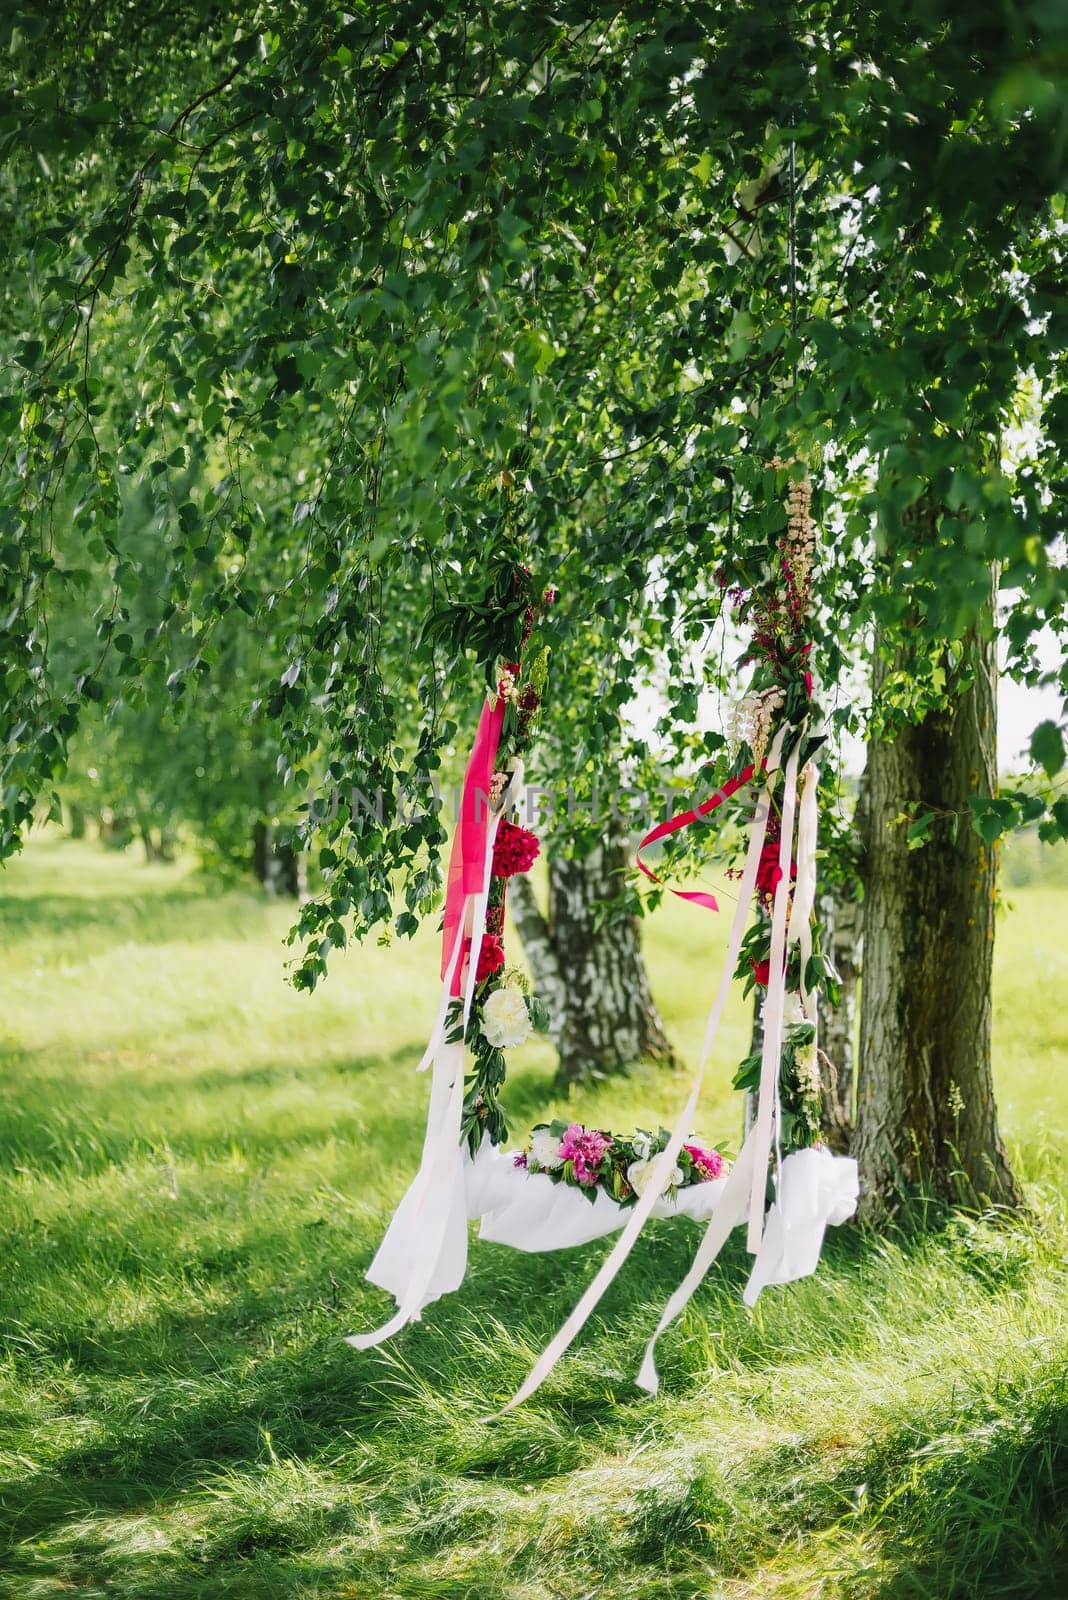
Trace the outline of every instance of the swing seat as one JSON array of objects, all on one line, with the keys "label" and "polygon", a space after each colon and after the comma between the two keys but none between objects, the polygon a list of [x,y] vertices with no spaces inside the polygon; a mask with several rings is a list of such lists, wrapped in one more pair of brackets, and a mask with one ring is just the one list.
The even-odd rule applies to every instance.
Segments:
[{"label": "swing seat", "polygon": [[[495,697],[486,698],[465,773],[462,803],[448,868],[438,1016],[419,1069],[433,1068],[422,1159],[366,1275],[394,1295],[398,1310],[376,1330],[348,1336],[355,1348],[370,1349],[420,1317],[424,1308],[464,1280],[470,1221],[478,1221],[481,1239],[532,1254],[571,1248],[619,1233],[575,1307],[503,1410],[510,1410],[534,1393],[572,1343],[628,1255],[647,1217],[687,1216],[706,1224],[691,1266],[666,1305],[647,1345],[635,1382],[649,1394],[659,1388],[653,1353],[660,1334],[681,1314],[736,1227],[746,1224],[746,1248],[755,1259],[743,1299],[752,1306],[763,1288],[809,1276],[817,1265],[825,1231],[853,1214],[858,1194],[856,1162],[819,1146],[816,1106],[820,1094],[817,997],[828,973],[815,936],[818,774],[813,756],[822,740],[805,633],[815,537],[807,478],[788,487],[786,536],[772,536],[765,582],[782,590],[769,598],[746,583],[733,591],[762,626],[750,655],[758,664],[732,773],[712,796],[652,828],[635,852],[639,868],[657,884],[662,880],[642,859],[642,849],[703,819],[748,784],[754,785],[745,858],[726,954],[688,1098],[654,1158],[627,1140],[610,1156],[611,1135],[567,1125],[568,1147],[546,1157],[535,1148],[538,1124],[527,1152],[501,1151],[486,1136],[473,1158],[466,1137],[483,1120],[488,1135],[504,1137],[499,1098],[507,1051],[547,1025],[546,1009],[507,973],[502,942],[507,881],[532,865],[538,839],[506,819],[522,788],[522,763],[541,703],[548,647],[519,686],[522,652],[538,612],[519,568],[510,581],[528,601],[517,660],[502,667]],[[766,989],[754,1121],[728,1173],[696,1159],[684,1139],[696,1116],[702,1083],[733,978],[741,970]],[[717,910],[716,898],[702,891],[671,890],[685,900]],[[746,917],[758,898],[770,916],[746,934]],[[791,1149],[782,1150],[785,1081],[789,1099]],[[671,1189],[671,1164],[686,1149],[678,1189]],[[767,620],[789,615],[787,635]],[[640,1190],[625,1204],[613,1195]]]},{"label": "swing seat", "polygon": [[[473,1161],[468,1155],[465,1164],[465,1187],[468,1219],[479,1222],[479,1239],[500,1244],[529,1253],[540,1253],[576,1247],[622,1229],[634,1207],[620,1204],[599,1187],[592,1201],[580,1189],[555,1181],[544,1172],[531,1172],[516,1164],[517,1152],[502,1151],[485,1139]],[[689,1185],[657,1200],[651,1215],[660,1218],[686,1216],[701,1222],[711,1215],[728,1179],[724,1176]]]}]

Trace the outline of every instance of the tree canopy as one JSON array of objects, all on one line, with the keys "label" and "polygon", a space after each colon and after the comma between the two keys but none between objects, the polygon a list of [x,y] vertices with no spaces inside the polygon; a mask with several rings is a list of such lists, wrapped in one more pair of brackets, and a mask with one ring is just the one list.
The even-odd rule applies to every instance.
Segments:
[{"label": "tree canopy", "polygon": [[[334,942],[399,914],[408,926],[433,902],[440,823],[398,801],[448,759],[458,716],[509,634],[502,575],[522,564],[562,596],[543,624],[554,658],[544,737],[546,773],[590,774],[609,750],[638,764],[650,754],[620,728],[636,685],[663,676],[679,752],[717,748],[692,727],[700,684],[724,670],[707,645],[722,604],[722,574],[754,559],[785,518],[769,461],[798,458],[813,470],[824,537],[817,656],[831,685],[875,647],[894,658],[875,716],[917,716],[969,676],[968,632],[982,624],[996,570],[1009,672],[1039,682],[1038,635],[1066,623],[1061,448],[1068,408],[1065,386],[1065,13],[1050,4],[745,5],[443,4],[154,8],[105,2],[7,11],[0,129],[5,207],[0,468],[3,854],[53,787],[86,704],[186,707],[231,671],[233,638],[247,635],[239,683],[244,716],[293,792],[319,791],[305,819],[326,887],[303,911],[300,983],[313,985]],[[1045,792],[995,797],[973,819],[991,838],[1024,814],[1053,837],[1068,833],[1068,803]],[[325,801],[328,786],[391,796],[382,820]],[[1043,723],[1032,752],[1050,780],[1064,764],[1062,728]],[[856,727],[861,713],[843,698],[832,715]]]}]

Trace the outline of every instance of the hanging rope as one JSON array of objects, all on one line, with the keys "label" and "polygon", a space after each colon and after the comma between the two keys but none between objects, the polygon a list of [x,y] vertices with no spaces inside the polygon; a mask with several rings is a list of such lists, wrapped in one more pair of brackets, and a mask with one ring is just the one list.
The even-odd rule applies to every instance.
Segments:
[{"label": "hanging rope", "polygon": [[[791,137],[789,146],[788,239],[789,276],[791,331],[793,341],[792,364],[792,397],[796,399],[798,370],[797,349],[797,263],[796,236],[796,141]],[[794,126],[794,113],[791,112],[790,123]]]}]

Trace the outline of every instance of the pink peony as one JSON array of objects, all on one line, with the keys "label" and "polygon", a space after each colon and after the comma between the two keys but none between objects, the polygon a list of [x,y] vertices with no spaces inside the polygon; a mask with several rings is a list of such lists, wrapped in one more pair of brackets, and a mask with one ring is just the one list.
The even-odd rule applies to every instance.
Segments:
[{"label": "pink peony", "polygon": [[612,1140],[609,1135],[573,1123],[569,1125],[561,1141],[559,1153],[562,1160],[572,1162],[576,1180],[582,1186],[593,1187],[598,1179],[598,1167],[605,1153],[611,1148]]},{"label": "pink peony", "polygon": [[689,1153],[700,1182],[717,1178],[723,1173],[724,1161],[719,1152],[694,1143],[687,1143],[682,1147]]}]

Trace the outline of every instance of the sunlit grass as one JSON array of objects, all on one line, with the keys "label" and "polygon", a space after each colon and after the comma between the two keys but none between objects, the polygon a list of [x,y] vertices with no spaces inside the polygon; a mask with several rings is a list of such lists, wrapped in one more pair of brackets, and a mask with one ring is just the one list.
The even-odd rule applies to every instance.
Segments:
[{"label": "sunlit grass", "polygon": [[[316,996],[298,996],[281,981],[289,912],[250,893],[209,894],[185,866],[158,867],[49,839],[2,878],[5,943],[0,1169],[5,1357],[0,1379],[3,1520],[10,1538],[0,1593],[37,1600],[65,1594],[302,1600],[312,1596],[543,1600],[547,1597],[893,1597],[1052,1596],[1064,1591],[1066,1413],[1064,1231],[1059,1144],[1068,1118],[1068,890],[1014,887],[999,932],[994,1018],[1003,1131],[1028,1182],[1033,1215],[1012,1227],[967,1218],[929,1239],[880,1241],[840,1229],[817,1279],[766,1295],[753,1315],[738,1300],[746,1262],[739,1238],[662,1350],[663,1396],[651,1402],[630,1381],[649,1325],[686,1265],[696,1234],[685,1224],[651,1227],[590,1329],[534,1402],[490,1427],[480,1420],[506,1397],[576,1297],[604,1246],[537,1259],[475,1244],[465,1288],[384,1349],[359,1355],[341,1341],[386,1308],[361,1275],[417,1157],[425,1086],[411,1072],[433,1013],[434,938],[347,953]],[[673,1036],[692,1061],[716,972],[721,920],[678,905],[659,912],[647,939],[654,983]],[[579,1095],[572,1109],[610,1126],[668,1116],[685,1092],[680,1078],[650,1071]],[[734,1003],[700,1121],[710,1138],[737,1139],[737,1106],[727,1084],[746,1031],[744,1006]],[[509,1098],[519,1130],[549,1104],[550,1055],[538,1045],[525,1051]]]}]

